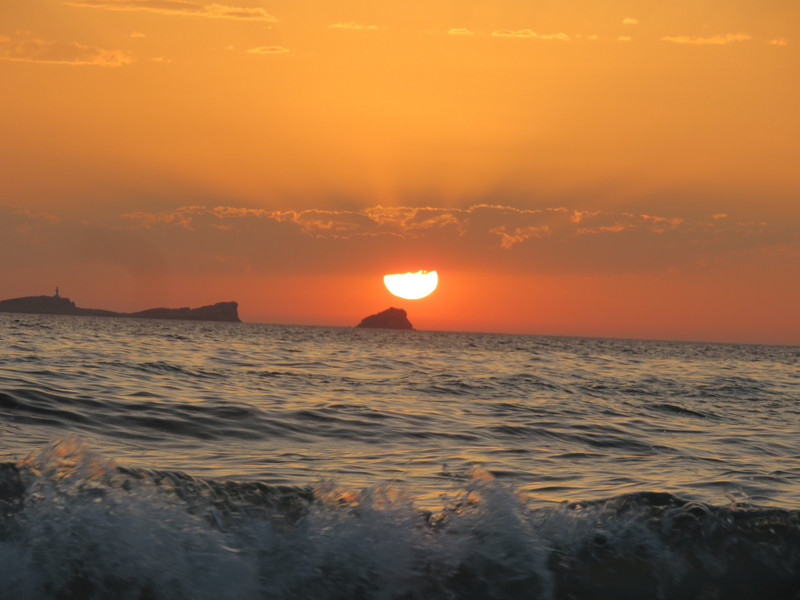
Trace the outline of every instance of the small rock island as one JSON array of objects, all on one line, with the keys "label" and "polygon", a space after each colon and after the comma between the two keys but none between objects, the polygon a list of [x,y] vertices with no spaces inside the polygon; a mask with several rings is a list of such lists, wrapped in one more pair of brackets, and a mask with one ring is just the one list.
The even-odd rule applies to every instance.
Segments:
[{"label": "small rock island", "polygon": [[60,296],[57,289],[55,296],[33,296],[10,299],[0,301],[0,312],[82,316],[94,316],[157,319],[194,320],[230,322],[241,322],[238,315],[238,302],[222,302],[197,308],[156,308],[130,313],[123,313],[100,309],[90,309],[77,307],[74,302],[68,298]]},{"label": "small rock island", "polygon": [[410,330],[414,328],[408,319],[405,310],[391,307],[382,312],[366,317],[356,327],[363,328],[373,328],[402,329]]}]

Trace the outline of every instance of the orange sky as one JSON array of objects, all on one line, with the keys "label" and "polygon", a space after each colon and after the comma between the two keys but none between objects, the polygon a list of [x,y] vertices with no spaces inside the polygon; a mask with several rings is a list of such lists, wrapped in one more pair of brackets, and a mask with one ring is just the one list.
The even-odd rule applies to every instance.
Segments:
[{"label": "orange sky", "polygon": [[[405,307],[416,328],[800,344],[800,110],[800,5],[794,1],[677,1],[660,6],[634,2],[471,0],[301,2],[284,0],[28,0],[0,3],[0,298],[52,292],[56,285],[81,306],[125,310],[239,300],[241,317],[249,321],[348,325],[391,305]],[[437,269],[441,287],[426,300],[393,299],[382,287],[383,273]]]}]

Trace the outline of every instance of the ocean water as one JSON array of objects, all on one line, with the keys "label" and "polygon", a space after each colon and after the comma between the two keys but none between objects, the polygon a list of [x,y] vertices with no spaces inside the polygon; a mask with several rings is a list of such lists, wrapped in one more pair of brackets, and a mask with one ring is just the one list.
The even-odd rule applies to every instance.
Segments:
[{"label": "ocean water", "polygon": [[0,598],[262,599],[363,599],[800,598],[800,347],[786,347],[585,339],[483,334],[0,314]]}]

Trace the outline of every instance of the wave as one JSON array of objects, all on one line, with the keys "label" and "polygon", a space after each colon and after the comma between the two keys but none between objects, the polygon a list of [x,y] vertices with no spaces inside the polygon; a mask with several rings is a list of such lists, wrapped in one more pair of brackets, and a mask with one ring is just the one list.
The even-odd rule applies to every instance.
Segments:
[{"label": "wave", "polygon": [[257,482],[233,482],[195,478],[179,472],[128,468],[93,453],[75,437],[55,440],[42,451],[16,463],[0,463],[0,583],[4,598],[113,598],[150,599],[173,598],[469,599],[732,598],[796,598],[800,585],[800,515],[798,511],[737,504],[714,506],[659,492],[641,492],[594,501],[530,508],[524,497],[480,470],[454,480],[459,486],[438,511],[419,510],[400,487],[379,484],[363,490],[347,490],[327,481],[314,486],[272,486]]}]

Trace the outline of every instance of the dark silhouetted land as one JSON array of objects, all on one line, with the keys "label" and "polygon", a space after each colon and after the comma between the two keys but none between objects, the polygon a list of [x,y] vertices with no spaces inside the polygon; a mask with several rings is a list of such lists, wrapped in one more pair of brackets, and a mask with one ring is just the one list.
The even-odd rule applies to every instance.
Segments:
[{"label": "dark silhouetted land", "polygon": [[17,298],[0,301],[0,312],[85,316],[122,317],[129,318],[194,320],[240,322],[237,302],[222,302],[211,305],[195,308],[154,308],[142,311],[130,313],[123,313],[100,309],[79,308],[69,298],[57,296],[34,296]]},{"label": "dark silhouetted land", "polygon": [[408,318],[405,310],[391,307],[381,312],[364,318],[357,327],[368,328],[405,329],[414,329]]}]

